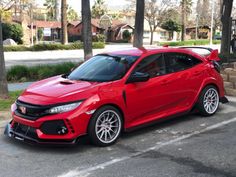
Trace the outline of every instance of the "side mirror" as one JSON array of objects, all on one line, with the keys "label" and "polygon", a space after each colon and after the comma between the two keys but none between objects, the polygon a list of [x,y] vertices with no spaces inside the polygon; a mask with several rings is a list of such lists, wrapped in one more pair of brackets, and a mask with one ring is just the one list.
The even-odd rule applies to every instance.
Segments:
[{"label": "side mirror", "polygon": [[149,80],[150,79],[150,75],[147,73],[136,72],[132,74],[131,75],[127,81],[126,83],[128,84],[129,83],[141,82],[145,82]]}]

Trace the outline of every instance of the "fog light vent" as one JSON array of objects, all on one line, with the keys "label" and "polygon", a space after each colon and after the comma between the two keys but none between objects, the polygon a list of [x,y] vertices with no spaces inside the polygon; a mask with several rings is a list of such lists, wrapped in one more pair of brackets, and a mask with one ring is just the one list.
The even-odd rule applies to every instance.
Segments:
[{"label": "fog light vent", "polygon": [[68,119],[66,119],[66,123],[68,127],[70,132],[73,133],[75,133],[74,129],[72,125]]},{"label": "fog light vent", "polygon": [[41,128],[41,130],[44,134],[53,135],[63,135],[68,133],[68,130],[63,120],[52,120],[54,121],[49,121],[45,122],[42,124],[40,130]]}]

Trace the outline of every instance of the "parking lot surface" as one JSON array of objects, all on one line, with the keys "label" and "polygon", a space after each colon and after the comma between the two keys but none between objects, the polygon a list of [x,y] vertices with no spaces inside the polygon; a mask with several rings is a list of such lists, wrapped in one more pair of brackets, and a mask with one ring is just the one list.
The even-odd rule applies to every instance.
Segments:
[{"label": "parking lot surface", "polygon": [[112,146],[103,148],[95,147],[90,144],[87,137],[82,138],[77,146],[69,147],[54,147],[30,145],[8,138],[3,135],[4,125],[3,121],[0,125],[0,176],[7,177],[17,177],[21,176],[28,177],[52,177],[56,176],[65,177],[81,176],[102,177],[111,177],[116,176],[123,177],[153,177],[179,177],[236,177],[236,138],[235,134],[236,130],[236,98],[230,98],[230,103],[225,105],[221,105],[219,111],[213,117],[202,117],[196,114],[183,116],[161,123],[128,133],[124,133],[117,143]]}]

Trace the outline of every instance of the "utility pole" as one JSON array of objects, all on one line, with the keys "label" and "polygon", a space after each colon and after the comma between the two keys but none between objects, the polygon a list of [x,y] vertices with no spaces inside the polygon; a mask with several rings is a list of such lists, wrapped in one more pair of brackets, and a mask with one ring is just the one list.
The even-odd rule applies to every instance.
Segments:
[{"label": "utility pole", "polygon": [[213,27],[214,23],[213,25],[214,21],[214,16],[215,2],[216,1],[212,0],[212,6],[211,19],[211,25],[210,38],[210,45],[214,44],[213,43]]}]

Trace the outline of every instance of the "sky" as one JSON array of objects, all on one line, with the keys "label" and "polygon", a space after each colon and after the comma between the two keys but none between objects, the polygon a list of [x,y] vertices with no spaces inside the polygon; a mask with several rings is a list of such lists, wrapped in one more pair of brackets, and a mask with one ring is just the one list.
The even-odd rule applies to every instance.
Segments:
[{"label": "sky", "polygon": [[[126,3],[127,5],[127,1],[125,0],[105,0],[106,4],[107,4],[108,8],[117,9],[122,9],[125,5]],[[81,9],[81,0],[67,0],[67,2],[69,5],[70,6],[74,9],[79,13],[80,13]],[[45,2],[45,0],[35,0],[37,4],[39,4],[41,7]],[[90,2],[92,7],[93,3],[94,5],[94,0],[92,0]]]}]

